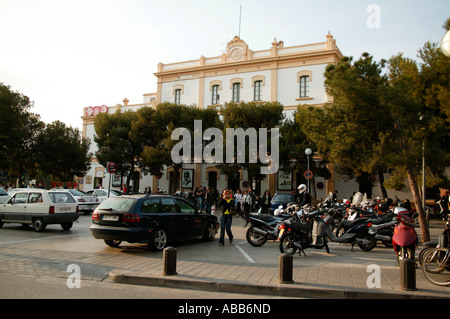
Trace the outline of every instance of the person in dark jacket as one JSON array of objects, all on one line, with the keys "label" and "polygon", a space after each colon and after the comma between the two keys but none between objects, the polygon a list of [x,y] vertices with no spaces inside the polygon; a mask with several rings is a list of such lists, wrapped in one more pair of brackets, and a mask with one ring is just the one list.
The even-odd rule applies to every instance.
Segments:
[{"label": "person in dark jacket", "polygon": [[269,190],[266,190],[262,198],[261,205],[261,213],[264,214],[268,214],[269,212],[270,204],[272,197]]},{"label": "person in dark jacket", "polygon": [[307,187],[305,184],[301,184],[298,188],[299,194],[298,203],[299,207],[302,207],[308,204],[311,204],[312,200],[310,195],[307,191]]},{"label": "person in dark jacket", "polygon": [[234,201],[230,191],[228,190],[224,190],[223,195],[218,204],[216,208],[222,207],[222,214],[220,218],[220,231],[219,246],[223,246],[224,244],[225,230],[229,238],[229,243],[232,244],[233,240],[233,235],[231,230],[232,218],[232,210],[234,206]]}]

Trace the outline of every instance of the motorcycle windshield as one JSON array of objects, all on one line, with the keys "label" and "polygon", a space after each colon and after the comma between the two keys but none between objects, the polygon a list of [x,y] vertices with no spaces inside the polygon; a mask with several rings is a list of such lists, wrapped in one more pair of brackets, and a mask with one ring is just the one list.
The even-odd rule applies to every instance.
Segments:
[{"label": "motorcycle windshield", "polygon": [[393,241],[394,242],[398,245],[403,246],[408,246],[413,244],[417,239],[417,234],[414,229],[415,228],[405,225],[400,225],[394,228]]}]

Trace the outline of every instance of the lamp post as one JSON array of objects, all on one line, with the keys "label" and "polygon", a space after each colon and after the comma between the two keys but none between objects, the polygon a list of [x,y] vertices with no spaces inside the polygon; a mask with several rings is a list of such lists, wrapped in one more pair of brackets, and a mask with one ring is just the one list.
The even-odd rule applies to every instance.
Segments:
[{"label": "lamp post", "polygon": [[441,50],[445,56],[450,57],[450,30],[446,32],[441,41],[441,45],[440,46]]},{"label": "lamp post", "polygon": [[[305,149],[305,153],[307,156],[307,169],[309,172],[310,168],[309,163],[309,158],[312,153],[312,150],[310,148],[306,148],[308,149]],[[310,181],[308,178],[307,183],[307,188],[309,194],[310,191]]]}]

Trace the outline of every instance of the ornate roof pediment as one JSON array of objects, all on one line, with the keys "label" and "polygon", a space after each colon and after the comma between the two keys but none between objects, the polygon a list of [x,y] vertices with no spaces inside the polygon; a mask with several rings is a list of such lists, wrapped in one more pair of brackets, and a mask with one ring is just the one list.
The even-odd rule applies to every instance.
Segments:
[{"label": "ornate roof pediment", "polygon": [[249,51],[248,46],[239,36],[235,36],[228,44],[227,46],[226,61],[229,62],[234,62],[246,60],[248,59],[248,55]]}]

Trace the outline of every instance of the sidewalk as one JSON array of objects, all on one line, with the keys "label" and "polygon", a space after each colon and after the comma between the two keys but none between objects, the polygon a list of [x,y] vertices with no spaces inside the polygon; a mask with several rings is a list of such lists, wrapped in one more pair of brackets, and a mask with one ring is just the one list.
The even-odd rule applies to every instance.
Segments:
[{"label": "sidewalk", "polygon": [[[217,248],[217,240],[210,244],[215,246],[210,252],[210,262],[202,255],[188,255],[181,252],[177,254],[176,275],[170,276],[163,276],[163,258],[159,259],[144,269],[137,270],[123,269],[113,269],[109,274],[109,278],[114,282],[130,284],[192,289],[198,289],[208,291],[309,298],[356,298],[360,299],[393,298],[450,298],[450,287],[441,287],[433,284],[426,279],[420,267],[416,269],[416,291],[407,291],[400,289],[400,268],[395,265],[395,256],[392,250],[378,245],[372,252],[364,252],[356,246],[351,252],[351,246],[332,243],[330,245],[331,255],[322,250],[306,249],[307,257],[294,255],[292,276],[293,283],[285,284],[279,283],[278,259],[265,262],[251,262],[235,258],[231,255],[237,250],[245,250],[251,260],[251,255],[259,253],[263,247],[257,248],[249,246],[245,241],[245,230],[234,226],[235,244]],[[374,264],[378,266],[380,288],[369,288],[367,281],[371,285],[375,284],[373,269],[367,267]],[[268,241],[266,249],[279,255],[277,243]],[[438,224],[437,231],[442,229]],[[419,246],[416,257],[421,248]]]}]

